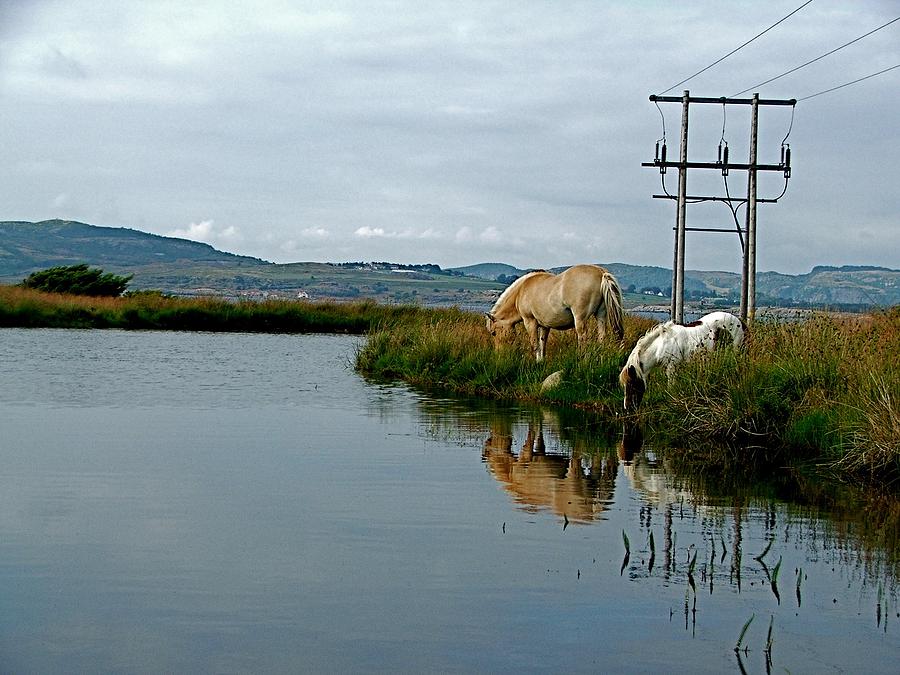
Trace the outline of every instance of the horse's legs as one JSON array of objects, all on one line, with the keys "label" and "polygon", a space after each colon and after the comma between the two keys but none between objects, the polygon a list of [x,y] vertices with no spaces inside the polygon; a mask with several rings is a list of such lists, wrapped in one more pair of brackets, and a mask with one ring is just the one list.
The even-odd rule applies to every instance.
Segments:
[{"label": "horse's legs", "polygon": [[597,321],[597,338],[598,342],[602,342],[605,338],[606,332],[606,323],[607,313],[604,305],[602,303],[595,314]]},{"label": "horse's legs", "polygon": [[550,328],[538,325],[537,328],[537,340],[538,344],[537,351],[537,356],[536,358],[538,362],[542,361],[546,352],[546,347],[550,332]]},{"label": "horse's legs", "polygon": [[544,356],[543,343],[544,342],[541,333],[542,329],[533,317],[523,317],[523,322],[529,337],[533,352],[537,362],[541,362]]},{"label": "horse's legs", "polygon": [[576,334],[578,347],[580,348],[584,346],[587,340],[588,322],[589,317],[577,314],[574,314],[574,327]]}]

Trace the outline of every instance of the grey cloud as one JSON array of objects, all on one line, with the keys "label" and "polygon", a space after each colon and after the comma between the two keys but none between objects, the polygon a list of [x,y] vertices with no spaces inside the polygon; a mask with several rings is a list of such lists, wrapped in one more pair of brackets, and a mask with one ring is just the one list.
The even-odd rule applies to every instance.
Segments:
[{"label": "grey cloud", "polygon": [[[37,3],[16,11],[0,50],[0,84],[9,111],[0,140],[10,150],[0,178],[8,188],[5,217],[34,220],[55,216],[208,237],[228,231],[242,233],[234,251],[278,261],[378,259],[458,265],[496,259],[527,267],[573,264],[585,258],[670,266],[674,206],[650,197],[661,190],[659,173],[639,166],[651,158],[661,127],[659,113],[646,97],[709,63],[797,4],[730,3],[615,3],[522,4],[494,3],[254,3],[124,4],[105,14],[85,0],[64,3]],[[761,208],[760,268],[805,272],[814,264],[868,263],[900,266],[895,162],[898,140],[894,115],[898,73],[799,104],[791,139],[795,174],[782,202]],[[891,19],[892,5],[878,2],[852,8],[833,0],[820,0],[784,26],[684,86],[697,95],[728,95]],[[813,92],[898,60],[897,33],[886,31],[829,63],[763,88],[763,96],[788,97]],[[692,235],[688,242],[688,265],[736,269],[736,237]],[[721,109],[692,110],[691,156],[713,157],[722,129]],[[789,121],[785,111],[765,110],[761,117],[761,149],[776,156]],[[728,110],[726,133],[734,158],[747,155],[747,111]],[[690,206],[689,219],[698,226],[729,224],[732,216],[720,205]],[[680,105],[663,107],[670,157],[677,153]],[[722,191],[722,177],[691,175],[690,191]],[[734,174],[728,186],[738,194],[746,190],[746,177]],[[780,191],[781,183],[766,179],[763,189]],[[668,189],[675,189],[675,170],[667,174]],[[214,221],[215,231],[189,226]],[[40,55],[28,64],[15,54]],[[359,231],[397,236],[355,236]],[[467,227],[472,239],[455,237]]]}]

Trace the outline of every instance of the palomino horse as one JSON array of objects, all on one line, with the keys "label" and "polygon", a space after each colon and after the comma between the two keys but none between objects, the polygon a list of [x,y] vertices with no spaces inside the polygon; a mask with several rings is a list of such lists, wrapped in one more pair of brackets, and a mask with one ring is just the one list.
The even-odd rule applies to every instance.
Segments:
[{"label": "palomino horse", "polygon": [[658,366],[664,366],[669,377],[673,374],[676,365],[698,350],[710,350],[722,342],[737,347],[743,342],[745,327],[739,318],[729,313],[720,311],[708,314],[689,324],[681,325],[669,321],[654,326],[638,340],[620,373],[619,380],[624,389],[624,406],[627,412],[635,411],[645,393],[649,372]]},{"label": "palomino horse", "polygon": [[574,266],[557,275],[544,271],[529,272],[513,282],[499,297],[490,311],[486,313],[488,331],[496,337],[521,322],[525,324],[537,362],[543,361],[550,329],[566,330],[574,327],[580,345],[587,338],[587,322],[590,317],[596,316],[598,321],[598,338],[602,340],[606,331],[604,324],[621,340],[624,336],[622,295],[618,283],[612,274],[599,266],[583,264]]}]

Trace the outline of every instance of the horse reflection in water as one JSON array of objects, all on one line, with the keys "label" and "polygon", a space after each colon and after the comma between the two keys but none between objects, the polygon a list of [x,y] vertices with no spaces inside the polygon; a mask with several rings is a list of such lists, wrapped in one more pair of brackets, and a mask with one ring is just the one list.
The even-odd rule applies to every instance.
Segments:
[{"label": "horse reflection in water", "polygon": [[644,437],[642,426],[631,420],[627,420],[623,424],[618,450],[618,457],[621,463],[623,475],[627,480],[632,490],[639,494],[646,504],[661,507],[677,503],[691,502],[695,499],[692,493],[672,483],[672,471],[666,468],[667,463],[659,463],[652,452],[648,455],[643,452]]},{"label": "horse reflection in water", "polygon": [[569,452],[547,452],[543,425],[559,427],[546,415],[529,423],[525,440],[518,453],[514,453],[512,426],[508,420],[498,421],[492,425],[491,434],[485,442],[482,457],[490,472],[525,510],[536,512],[543,509],[549,509],[568,521],[587,522],[598,519],[612,501],[618,462],[614,456],[602,456],[595,447],[586,447],[584,442],[575,441]]}]

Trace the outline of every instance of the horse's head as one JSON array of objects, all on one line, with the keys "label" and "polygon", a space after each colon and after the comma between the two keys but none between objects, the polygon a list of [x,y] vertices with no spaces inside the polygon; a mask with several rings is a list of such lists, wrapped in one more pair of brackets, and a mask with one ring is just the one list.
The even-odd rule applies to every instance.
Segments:
[{"label": "horse's head", "polygon": [[620,372],[619,380],[624,390],[624,408],[627,413],[631,413],[636,411],[641,402],[646,389],[646,383],[642,373],[639,368],[631,364],[627,364]]},{"label": "horse's head", "polygon": [[485,312],[486,322],[486,328],[492,336],[496,336],[496,331],[495,326],[496,320],[494,316],[491,312]]},{"label": "horse's head", "polygon": [[623,430],[621,440],[618,449],[618,459],[630,462],[633,461],[635,454],[641,451],[643,444],[643,432],[641,426],[633,421],[626,421],[623,425]]},{"label": "horse's head", "polygon": [[494,339],[495,345],[501,344],[514,322],[507,319],[500,319],[491,312],[485,312],[486,322],[486,329]]}]

